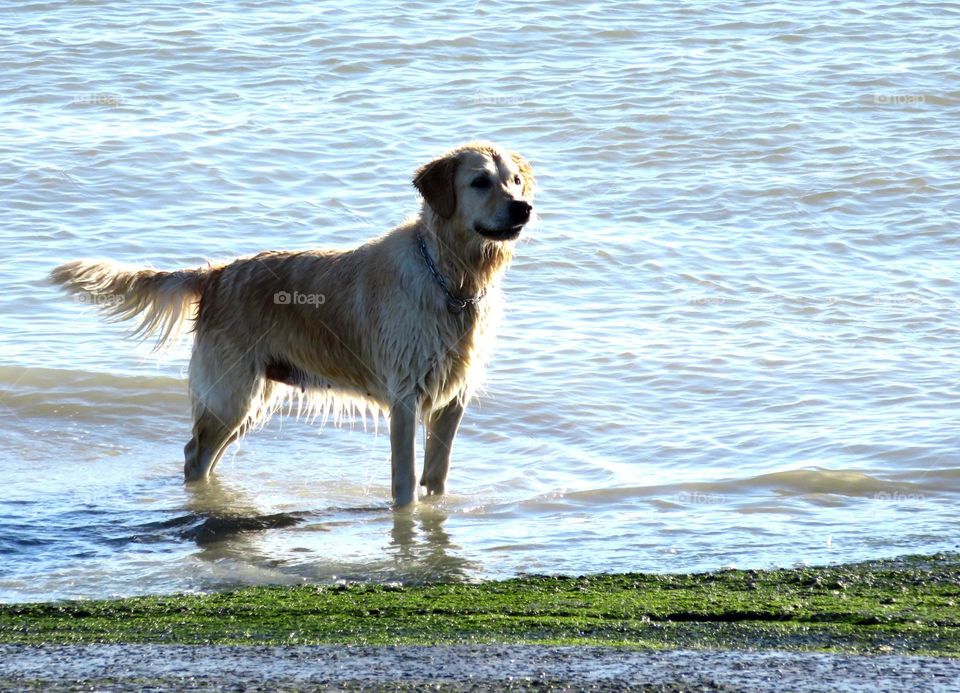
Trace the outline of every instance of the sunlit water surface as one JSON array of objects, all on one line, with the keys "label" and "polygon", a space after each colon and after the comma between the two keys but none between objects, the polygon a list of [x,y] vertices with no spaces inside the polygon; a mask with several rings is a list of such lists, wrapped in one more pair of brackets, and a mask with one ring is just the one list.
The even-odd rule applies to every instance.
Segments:
[{"label": "sunlit water surface", "polygon": [[[523,4],[485,0],[475,3],[23,2],[0,15],[0,114],[0,355],[0,601],[202,590],[247,583],[353,580],[479,579],[529,573],[690,570],[852,560],[956,547],[960,482],[958,221],[960,9],[940,2],[559,2]],[[389,509],[389,450],[385,423],[322,428],[289,416],[274,420],[222,462],[216,484],[186,489],[179,478],[189,425],[185,375],[187,345],[159,357],[44,281],[52,265],[86,255],[175,269],[268,249],[352,246],[391,227],[418,208],[410,173],[434,154],[472,137],[491,139],[523,152],[537,168],[539,221],[522,242],[504,286],[510,306],[483,394],[471,407],[458,439],[447,497],[404,516]]]}]

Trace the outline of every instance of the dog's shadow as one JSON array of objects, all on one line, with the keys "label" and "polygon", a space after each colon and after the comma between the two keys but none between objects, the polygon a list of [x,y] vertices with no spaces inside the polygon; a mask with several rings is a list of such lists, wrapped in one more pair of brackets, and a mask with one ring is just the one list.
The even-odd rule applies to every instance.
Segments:
[{"label": "dog's shadow", "polygon": [[249,495],[240,488],[228,486],[215,479],[210,479],[203,483],[187,485],[187,515],[178,520],[183,523],[178,533],[181,538],[195,541],[200,548],[219,543],[241,534],[293,527],[308,519],[310,512],[261,514]]}]

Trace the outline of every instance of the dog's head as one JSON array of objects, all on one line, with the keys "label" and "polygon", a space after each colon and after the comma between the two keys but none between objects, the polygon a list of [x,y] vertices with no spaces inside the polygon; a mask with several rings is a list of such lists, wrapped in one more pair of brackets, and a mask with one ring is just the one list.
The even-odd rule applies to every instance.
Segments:
[{"label": "dog's head", "polygon": [[413,182],[427,204],[439,218],[490,241],[514,241],[532,217],[533,205],[534,180],[531,166],[519,154],[508,152],[490,143],[470,143],[453,150],[418,169]]}]

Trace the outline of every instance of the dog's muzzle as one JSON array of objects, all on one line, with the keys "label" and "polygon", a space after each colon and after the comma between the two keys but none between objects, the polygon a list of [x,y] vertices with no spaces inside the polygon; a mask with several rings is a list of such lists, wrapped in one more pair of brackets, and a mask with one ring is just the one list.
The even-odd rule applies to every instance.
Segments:
[{"label": "dog's muzzle", "polygon": [[474,227],[476,231],[487,238],[494,240],[512,240],[518,237],[524,225],[529,221],[533,208],[530,203],[522,200],[514,200],[509,203],[508,210],[508,217],[511,224],[505,228],[495,229],[491,229],[484,226],[477,222]]}]

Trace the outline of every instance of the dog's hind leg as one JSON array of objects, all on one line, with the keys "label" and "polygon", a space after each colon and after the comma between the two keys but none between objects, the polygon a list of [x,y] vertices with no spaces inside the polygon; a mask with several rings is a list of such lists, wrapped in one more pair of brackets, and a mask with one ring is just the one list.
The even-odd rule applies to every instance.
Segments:
[{"label": "dog's hind leg", "polygon": [[186,482],[202,480],[209,476],[229,446],[253,423],[253,419],[261,409],[266,387],[263,378],[245,363],[234,363],[233,367],[222,371],[209,368],[210,362],[204,363],[202,354],[195,351],[190,368],[190,387],[193,406],[193,436],[184,449],[184,474]]},{"label": "dog's hind leg", "polygon": [[184,449],[184,473],[185,481],[197,481],[206,479],[210,474],[225,452],[228,446],[240,436],[241,426],[232,432],[215,416],[206,411],[194,424],[193,436]]},{"label": "dog's hind leg", "polygon": [[423,473],[419,485],[426,487],[427,495],[443,495],[445,488],[445,483],[449,468],[453,442],[464,413],[464,406],[460,398],[455,399],[426,418],[426,428],[427,432]]}]

